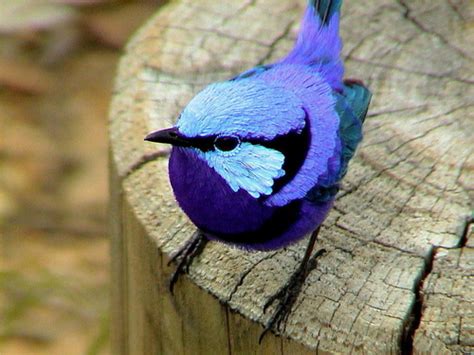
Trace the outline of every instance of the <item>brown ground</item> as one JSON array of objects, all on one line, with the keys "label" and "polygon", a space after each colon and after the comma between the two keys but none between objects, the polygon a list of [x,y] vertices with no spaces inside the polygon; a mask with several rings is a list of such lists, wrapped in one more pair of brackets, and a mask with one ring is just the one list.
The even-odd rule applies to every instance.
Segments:
[{"label": "brown ground", "polygon": [[[0,27],[0,354],[108,354],[109,254],[106,211],[107,201],[107,140],[106,131],[107,113],[112,85],[120,49],[134,29],[158,8],[158,1],[120,2],[89,0],[87,5],[70,5],[63,17],[64,9],[51,7],[46,15],[38,9],[38,1],[23,1],[26,16],[11,16],[16,22],[6,27]],[[45,17],[42,29],[35,29],[27,18]],[[0,23],[8,22],[1,17],[6,16],[5,5],[0,5]]]}]

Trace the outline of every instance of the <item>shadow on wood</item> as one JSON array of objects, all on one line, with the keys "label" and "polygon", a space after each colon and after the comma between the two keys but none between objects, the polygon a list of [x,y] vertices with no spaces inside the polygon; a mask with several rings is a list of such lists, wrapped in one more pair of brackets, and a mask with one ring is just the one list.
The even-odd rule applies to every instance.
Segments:
[{"label": "shadow on wood", "polygon": [[[381,352],[473,351],[474,337],[474,254],[466,219],[471,215],[473,191],[473,139],[474,56],[472,24],[473,4],[468,2],[422,1],[345,2],[343,9],[342,26],[348,77],[363,77],[375,95],[365,126],[365,140],[351,165],[335,207],[322,228],[319,246],[329,250],[307,280],[302,293],[289,319],[283,338],[271,335],[258,347],[258,336],[270,314],[261,314],[264,303],[287,279],[303,253],[306,241],[275,252],[249,253],[212,242],[190,268],[190,277],[181,277],[173,298],[166,289],[168,256],[192,236],[194,228],[175,203],[167,177],[167,150],[142,141],[148,131],[170,126],[188,100],[207,83],[227,78],[256,64],[272,62],[291,48],[305,1],[258,0],[253,2],[202,2],[178,1],[166,7],[139,31],[129,45],[120,66],[110,115],[111,159],[111,205],[113,280],[113,345],[115,354],[248,353],[284,354],[326,352]],[[153,153],[153,159],[142,158]]]}]

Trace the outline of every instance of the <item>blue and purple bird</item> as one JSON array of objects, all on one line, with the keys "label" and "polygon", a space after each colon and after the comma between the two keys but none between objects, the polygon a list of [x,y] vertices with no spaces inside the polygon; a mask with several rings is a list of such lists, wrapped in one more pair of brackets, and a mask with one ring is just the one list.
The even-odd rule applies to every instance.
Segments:
[{"label": "blue and purple bird", "polygon": [[172,144],[169,166],[170,181],[178,204],[200,231],[175,257],[180,262],[171,282],[171,288],[177,277],[200,251],[207,240],[215,240],[235,245],[250,251],[255,250],[265,251],[284,247],[299,240],[313,232],[301,265],[283,288],[269,300],[268,305],[278,300],[278,305],[264,332],[279,324],[288,314],[306,276],[314,265],[314,260],[321,252],[311,255],[320,226],[333,205],[340,182],[347,170],[348,164],[362,138],[362,127],[372,94],[359,80],[343,80],[344,68],[340,57],[342,44],[339,34],[339,19],[342,0],[310,0],[304,15],[300,31],[293,49],[287,56],[275,63],[255,67],[227,81],[211,84],[195,96],[184,109],[174,127],[150,133],[145,139],[154,142]]}]

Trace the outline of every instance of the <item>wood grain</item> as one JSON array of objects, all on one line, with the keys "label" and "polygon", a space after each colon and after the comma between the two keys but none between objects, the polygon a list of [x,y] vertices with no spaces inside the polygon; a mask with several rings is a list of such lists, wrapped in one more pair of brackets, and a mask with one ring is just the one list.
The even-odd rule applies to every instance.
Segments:
[{"label": "wood grain", "polygon": [[474,325],[472,248],[466,233],[467,218],[471,216],[473,195],[474,69],[474,3],[467,1],[345,1],[341,28],[348,77],[363,78],[375,95],[364,129],[365,139],[353,161],[336,203],[322,229],[319,246],[329,250],[307,280],[282,337],[272,335],[259,347],[256,338],[271,313],[262,314],[263,303],[285,282],[301,258],[306,241],[275,252],[250,253],[212,242],[190,268],[190,277],[182,277],[172,298],[164,285],[170,270],[166,265],[169,256],[191,236],[195,228],[175,204],[167,176],[167,148],[143,142],[143,137],[151,130],[170,126],[189,99],[207,83],[228,78],[246,68],[280,58],[292,45],[305,1],[262,0],[238,2],[205,0],[201,2],[175,1],[150,20],[132,39],[121,62],[110,114],[113,271],[114,353],[210,353],[275,353],[354,352],[380,353],[410,351],[474,351]]}]

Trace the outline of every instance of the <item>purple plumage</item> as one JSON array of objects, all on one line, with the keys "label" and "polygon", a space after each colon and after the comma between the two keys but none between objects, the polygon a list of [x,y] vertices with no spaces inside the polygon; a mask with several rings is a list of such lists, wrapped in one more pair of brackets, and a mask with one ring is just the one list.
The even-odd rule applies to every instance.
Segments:
[{"label": "purple plumage", "polygon": [[[177,201],[205,238],[230,243],[249,250],[269,250],[283,247],[298,240],[315,230],[301,266],[285,289],[294,288],[296,280],[301,281],[307,273],[306,267],[320,226],[333,204],[339,183],[347,171],[347,166],[362,138],[362,126],[372,94],[358,81],[343,82],[344,69],[340,56],[342,45],[339,35],[339,11],[342,0],[309,1],[295,46],[288,55],[276,63],[253,68],[225,82],[211,84],[192,99],[181,114],[175,127],[150,133],[146,140],[173,144],[169,165],[170,179]],[[267,329],[283,318],[281,309],[272,319]],[[187,254],[194,254],[186,246],[184,259],[188,260]]]},{"label": "purple plumage", "polygon": [[[343,66],[339,56],[342,45],[338,32],[340,1],[309,2],[295,46],[287,56],[275,64],[254,68],[224,83],[213,84],[197,95],[183,111],[174,132],[179,141],[175,141],[162,132],[155,132],[148,136],[148,140],[174,144],[170,161],[170,178],[176,198],[180,206],[201,231],[210,238],[224,241],[249,249],[266,250],[282,247],[298,240],[319,226],[325,218],[337,190],[337,185],[361,137],[361,128],[370,98],[369,91],[360,85],[345,85],[343,81]],[[220,150],[214,143],[219,139],[235,140],[237,145],[228,151]],[[247,154],[241,154],[243,145],[249,145],[246,150]],[[357,111],[353,106],[363,106]],[[272,160],[268,167],[267,160]]]},{"label": "purple plumage", "polygon": [[180,178],[171,179],[173,188],[178,199],[180,206],[189,216],[199,229],[205,232],[212,231],[205,234],[209,239],[218,240],[239,245],[249,249],[264,250],[280,248],[309,233],[324,220],[332,204],[332,201],[313,202],[303,199],[294,201],[282,207],[274,207],[265,205],[262,200],[253,198],[245,190],[232,191],[225,180],[219,175],[212,172],[204,161],[196,160],[193,154],[177,147],[172,153],[170,160],[170,175],[176,174]]}]

